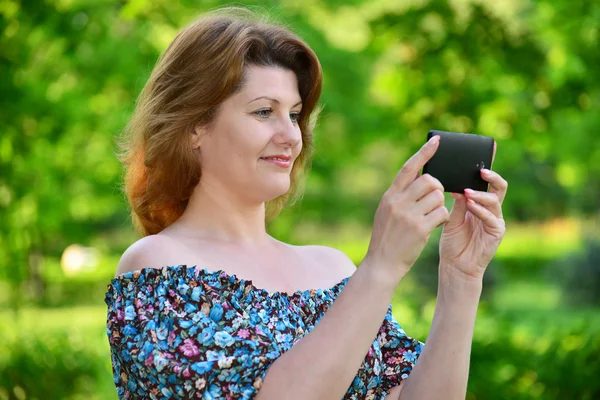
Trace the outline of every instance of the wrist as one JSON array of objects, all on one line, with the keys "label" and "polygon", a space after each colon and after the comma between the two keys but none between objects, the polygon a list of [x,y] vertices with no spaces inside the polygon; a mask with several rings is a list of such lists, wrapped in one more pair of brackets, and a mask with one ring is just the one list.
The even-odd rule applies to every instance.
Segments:
[{"label": "wrist", "polygon": [[398,268],[394,269],[385,267],[379,264],[375,264],[369,260],[365,259],[360,265],[358,269],[363,270],[368,280],[378,287],[384,287],[388,286],[393,288],[394,290],[402,279],[406,274],[406,270],[403,268]]},{"label": "wrist", "polygon": [[479,298],[481,294],[483,286],[483,274],[479,275],[470,275],[460,271],[457,267],[441,264],[440,263],[438,277],[438,290],[449,294],[466,296]]}]

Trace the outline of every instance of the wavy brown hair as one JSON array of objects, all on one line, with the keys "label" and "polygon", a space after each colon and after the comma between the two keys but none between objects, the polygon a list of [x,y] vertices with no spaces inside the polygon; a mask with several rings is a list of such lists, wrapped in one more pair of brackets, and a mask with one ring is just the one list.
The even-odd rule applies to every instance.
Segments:
[{"label": "wavy brown hair", "polygon": [[209,12],[182,29],[158,60],[136,103],[136,107],[119,143],[121,151],[119,158],[124,167],[124,191],[130,204],[133,225],[142,236],[158,233],[181,216],[195,187],[201,179],[202,171],[191,146],[190,135],[197,126],[209,126],[214,120],[221,103],[244,86],[246,68],[250,65],[285,68],[295,72],[303,105],[299,120],[303,144],[302,149],[292,168],[290,191],[266,203],[266,222],[273,220],[285,206],[295,203],[303,195],[303,176],[308,172],[314,151],[313,132],[317,114],[316,105],[321,93],[322,73],[318,58],[309,46],[286,27],[269,22],[267,17],[243,8],[229,7]]}]

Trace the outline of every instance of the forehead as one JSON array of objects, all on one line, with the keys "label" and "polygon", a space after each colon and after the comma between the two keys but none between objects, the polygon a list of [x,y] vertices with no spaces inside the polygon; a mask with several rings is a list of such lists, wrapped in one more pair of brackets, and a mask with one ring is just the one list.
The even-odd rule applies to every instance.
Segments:
[{"label": "forehead", "polygon": [[297,78],[294,72],[288,69],[277,67],[249,66],[245,73],[245,81],[243,86],[238,94],[241,99],[248,101],[259,96],[267,96],[277,98],[281,98],[282,101],[291,101],[295,103],[300,100]]}]

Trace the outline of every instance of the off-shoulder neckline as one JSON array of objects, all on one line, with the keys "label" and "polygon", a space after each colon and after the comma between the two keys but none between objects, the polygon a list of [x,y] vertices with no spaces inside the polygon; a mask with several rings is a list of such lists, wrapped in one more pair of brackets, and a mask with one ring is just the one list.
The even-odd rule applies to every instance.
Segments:
[{"label": "off-shoulder neckline", "polygon": [[161,275],[165,276],[170,272],[183,271],[189,276],[190,270],[194,270],[197,278],[200,274],[213,277],[233,283],[245,287],[250,287],[252,291],[261,294],[270,298],[277,297],[301,297],[310,296],[325,292],[334,292],[346,284],[350,276],[343,279],[332,286],[327,288],[313,288],[304,290],[300,290],[290,293],[283,291],[270,291],[266,289],[255,286],[252,279],[247,279],[239,278],[236,274],[228,273],[221,269],[212,270],[198,265],[189,265],[182,264],[180,265],[166,265],[159,268],[151,267],[145,267],[138,269],[125,272],[112,278],[109,285],[110,288],[117,282],[121,282],[136,281],[142,274],[145,277]]}]

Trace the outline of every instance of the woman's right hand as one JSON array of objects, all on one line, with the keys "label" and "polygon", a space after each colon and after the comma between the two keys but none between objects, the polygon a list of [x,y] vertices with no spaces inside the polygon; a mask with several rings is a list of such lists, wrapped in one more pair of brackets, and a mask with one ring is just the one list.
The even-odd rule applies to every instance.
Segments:
[{"label": "woman's right hand", "polygon": [[380,269],[397,282],[408,272],[419,256],[428,240],[431,233],[435,228],[445,223],[449,217],[449,213],[444,204],[444,188],[440,181],[428,174],[419,176],[421,169],[435,153],[438,147],[439,136],[434,136],[403,165],[390,187],[384,194],[375,214],[372,234],[368,250],[363,262],[371,267]]}]

